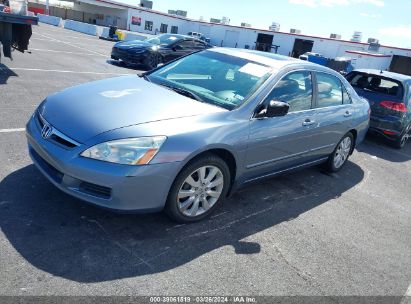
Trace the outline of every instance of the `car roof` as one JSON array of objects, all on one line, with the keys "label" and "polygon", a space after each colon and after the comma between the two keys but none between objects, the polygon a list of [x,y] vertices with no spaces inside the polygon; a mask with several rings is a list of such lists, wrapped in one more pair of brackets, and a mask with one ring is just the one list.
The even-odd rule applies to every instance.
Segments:
[{"label": "car roof", "polygon": [[354,70],[354,72],[358,72],[375,75],[393,79],[402,82],[411,82],[411,76],[406,75],[393,72],[384,71],[373,69],[356,69],[358,70]]},{"label": "car roof", "polygon": [[314,67],[320,67],[319,65],[294,58],[267,52],[252,50],[243,49],[229,48],[217,48],[209,49],[208,51],[216,52],[233,56],[245,59],[266,65],[273,68],[280,69],[286,66],[296,64],[301,64],[308,65]]},{"label": "car roof", "polygon": [[165,35],[169,36],[176,37],[180,40],[184,39],[188,39],[202,42],[205,42],[201,40],[196,38],[196,37],[191,36],[187,35],[177,34],[165,33],[160,35]]}]

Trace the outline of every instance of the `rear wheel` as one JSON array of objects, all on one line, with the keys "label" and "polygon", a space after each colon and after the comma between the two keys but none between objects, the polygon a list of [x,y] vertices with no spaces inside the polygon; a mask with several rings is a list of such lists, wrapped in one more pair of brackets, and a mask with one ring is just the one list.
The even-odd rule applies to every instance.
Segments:
[{"label": "rear wheel", "polygon": [[394,147],[398,149],[400,149],[404,148],[407,142],[409,137],[410,137],[411,125],[407,127],[402,135],[397,139],[393,142]]},{"label": "rear wheel", "polygon": [[345,164],[346,163],[353,148],[354,143],[354,139],[352,134],[353,133],[349,132],[342,138],[333,152],[329,157],[328,162],[327,160],[326,167],[327,171],[332,172],[337,172],[342,169],[342,168]]},{"label": "rear wheel", "polygon": [[178,175],[171,188],[167,201],[165,209],[166,213],[174,220],[181,223],[186,223],[195,222],[204,219],[216,209],[221,203],[227,194],[230,182],[230,172],[226,163],[219,157],[212,154],[207,155],[195,160],[183,169]]}]

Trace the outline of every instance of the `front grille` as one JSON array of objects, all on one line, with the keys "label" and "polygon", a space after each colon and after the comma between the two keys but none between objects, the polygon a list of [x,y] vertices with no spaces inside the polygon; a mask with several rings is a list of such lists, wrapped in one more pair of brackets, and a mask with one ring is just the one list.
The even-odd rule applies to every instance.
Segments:
[{"label": "front grille", "polygon": [[73,143],[68,141],[61,137],[56,135],[57,134],[54,134],[49,138],[53,141],[59,143],[59,144],[69,148],[73,148],[77,146]]},{"label": "front grille", "polygon": [[[62,146],[65,148],[69,148],[70,149],[79,146],[79,143],[71,139],[60,132],[53,127],[53,130],[51,136],[47,139]],[[41,115],[38,111],[36,114],[36,119],[38,123],[40,128],[40,133],[47,122],[46,121]]]},{"label": "front grille", "polygon": [[109,199],[111,196],[111,188],[106,187],[86,182],[81,182],[79,189],[81,192],[94,196],[105,199]]},{"label": "front grille", "polygon": [[30,152],[33,157],[36,161],[39,166],[47,173],[47,175],[51,177],[55,182],[59,184],[62,182],[64,174],[59,171],[42,158],[33,148],[30,148]]}]

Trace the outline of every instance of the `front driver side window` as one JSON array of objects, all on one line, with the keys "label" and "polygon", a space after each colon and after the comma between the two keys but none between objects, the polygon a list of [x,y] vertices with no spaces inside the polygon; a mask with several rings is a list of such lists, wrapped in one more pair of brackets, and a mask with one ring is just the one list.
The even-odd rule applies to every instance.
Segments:
[{"label": "front driver side window", "polygon": [[289,112],[295,112],[300,111],[307,110],[311,109],[313,96],[312,92],[312,80],[311,73],[306,71],[299,71],[288,74],[279,81],[271,92],[267,98],[265,102],[269,102],[272,100],[285,102],[289,104],[290,106]]}]

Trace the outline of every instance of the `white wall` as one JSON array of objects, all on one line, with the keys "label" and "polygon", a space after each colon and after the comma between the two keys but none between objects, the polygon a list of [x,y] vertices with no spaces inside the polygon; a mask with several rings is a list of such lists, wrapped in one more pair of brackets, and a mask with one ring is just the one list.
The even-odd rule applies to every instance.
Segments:
[{"label": "white wall", "polygon": [[104,14],[104,20],[98,19],[96,20],[96,24],[99,25],[108,26],[112,25],[116,22],[118,27],[126,29],[128,18],[128,9],[123,7],[123,9],[110,6],[109,7],[100,5],[98,6],[82,2],[80,4],[75,2],[74,1],[73,10],[78,11],[84,12],[86,15],[87,13],[85,22],[89,19],[92,14],[94,18],[96,14]]},{"label": "white wall", "polygon": [[[131,31],[135,31],[143,33],[154,34],[160,32],[161,23],[168,24],[167,32],[170,33],[171,31],[171,26],[178,26],[178,34],[187,34],[189,30],[188,31],[188,27],[189,21],[177,18],[174,18],[170,16],[166,16],[155,14],[142,10],[132,9],[128,9],[128,27]],[[131,24],[131,22],[133,16],[141,18],[141,26]],[[152,21],[153,23],[152,31],[145,30],[145,21]]]},{"label": "white wall", "polygon": [[[273,34],[273,45],[279,45],[278,54],[289,56],[291,53],[296,39],[312,40],[314,42],[312,51],[320,53],[326,57],[333,58],[347,56],[346,50],[363,51],[368,51],[368,44],[322,38],[300,35],[292,35],[287,33],[273,32],[248,28],[218,24],[212,24],[168,15],[152,11],[142,10],[135,8],[128,8],[127,28],[133,31],[150,34],[160,33],[161,22],[168,25],[167,33],[171,33],[171,26],[178,26],[178,34],[186,34],[190,31],[201,32],[211,39],[212,44],[218,46],[234,47],[243,48],[248,45],[250,49],[254,49],[258,33]],[[411,56],[411,50],[387,47],[381,47],[379,53],[387,55],[394,55]],[[368,60],[373,63],[362,63],[362,60],[357,60],[357,64],[380,65],[383,70],[389,66],[387,59],[381,60],[375,56]],[[141,18],[141,22],[140,26],[131,24],[132,16]],[[153,21],[153,27],[151,31],[145,29],[145,21]]]}]

